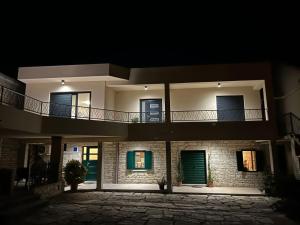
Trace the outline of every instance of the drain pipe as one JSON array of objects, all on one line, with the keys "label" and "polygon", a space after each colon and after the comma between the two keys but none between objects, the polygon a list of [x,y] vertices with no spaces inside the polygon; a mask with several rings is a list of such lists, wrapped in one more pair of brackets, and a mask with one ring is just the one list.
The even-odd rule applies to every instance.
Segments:
[{"label": "drain pipe", "polygon": [[119,142],[116,142],[116,159],[115,174],[115,183],[118,184],[118,178],[119,164]]}]

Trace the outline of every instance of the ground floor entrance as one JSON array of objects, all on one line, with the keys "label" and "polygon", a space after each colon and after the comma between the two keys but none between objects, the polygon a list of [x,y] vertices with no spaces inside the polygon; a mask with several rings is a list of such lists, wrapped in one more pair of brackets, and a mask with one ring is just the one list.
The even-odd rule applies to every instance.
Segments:
[{"label": "ground floor entrance", "polygon": [[87,174],[85,180],[88,181],[96,181],[97,175],[97,170],[98,152],[98,147],[96,146],[84,146],[83,149],[82,158],[82,162],[84,166],[85,166],[87,170]]},{"label": "ground floor entrance", "polygon": [[181,164],[183,176],[181,177],[183,178],[182,183],[185,184],[206,184],[206,162],[205,151],[194,150],[192,151],[181,151]]}]

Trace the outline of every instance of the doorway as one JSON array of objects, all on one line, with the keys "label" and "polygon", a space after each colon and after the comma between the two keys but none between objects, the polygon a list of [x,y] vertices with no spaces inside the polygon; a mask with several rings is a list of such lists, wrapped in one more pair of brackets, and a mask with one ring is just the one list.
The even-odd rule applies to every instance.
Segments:
[{"label": "doorway", "polygon": [[88,181],[96,181],[97,177],[97,170],[98,152],[98,146],[84,146],[83,149],[82,158],[82,162],[84,166],[85,166],[87,170],[87,174],[85,180]]},{"label": "doorway", "polygon": [[162,99],[141,99],[140,102],[140,121],[145,123],[146,122],[151,123],[162,122]]},{"label": "doorway", "polygon": [[91,96],[91,92],[58,92],[60,93],[54,92],[56,93],[50,93],[50,105],[49,114],[50,116],[63,117],[69,118],[88,119],[90,118]]},{"label": "doorway", "polygon": [[181,160],[183,175],[183,179],[182,183],[185,184],[205,184],[207,183],[206,172],[206,158],[205,151],[203,150],[189,150],[187,151],[181,151]]},{"label": "doorway", "polygon": [[238,95],[240,96],[218,96],[216,97],[217,103],[217,113],[218,121],[245,121],[244,103],[244,99],[242,95]]}]

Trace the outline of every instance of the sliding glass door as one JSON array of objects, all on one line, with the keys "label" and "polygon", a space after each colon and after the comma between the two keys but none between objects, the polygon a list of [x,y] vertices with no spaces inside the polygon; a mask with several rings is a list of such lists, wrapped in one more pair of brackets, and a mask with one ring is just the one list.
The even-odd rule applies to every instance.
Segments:
[{"label": "sliding glass door", "polygon": [[89,119],[90,117],[90,108],[91,92],[72,92],[70,93],[51,93],[50,96],[50,105],[49,114],[50,116],[63,117],[72,118],[85,119]]}]

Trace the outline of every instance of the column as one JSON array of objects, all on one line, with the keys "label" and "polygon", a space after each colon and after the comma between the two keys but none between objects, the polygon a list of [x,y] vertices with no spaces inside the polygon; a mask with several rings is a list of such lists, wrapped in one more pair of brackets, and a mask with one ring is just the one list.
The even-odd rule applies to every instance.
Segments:
[{"label": "column", "polygon": [[171,164],[171,143],[170,141],[166,141],[166,165],[167,181],[167,189],[168,193],[172,193],[172,181]]},{"label": "column", "polygon": [[171,121],[170,103],[170,85],[169,83],[165,83],[164,85],[165,99],[165,121],[166,123],[170,123]]},{"label": "column", "polygon": [[98,153],[97,170],[97,187],[96,189],[98,190],[102,190],[103,188],[103,143],[99,141],[98,144]]},{"label": "column", "polygon": [[50,182],[56,182],[61,181],[62,177],[62,173],[63,157],[63,146],[62,137],[60,136],[53,136],[51,139],[51,146],[50,165],[50,169],[51,169],[49,178]]}]

